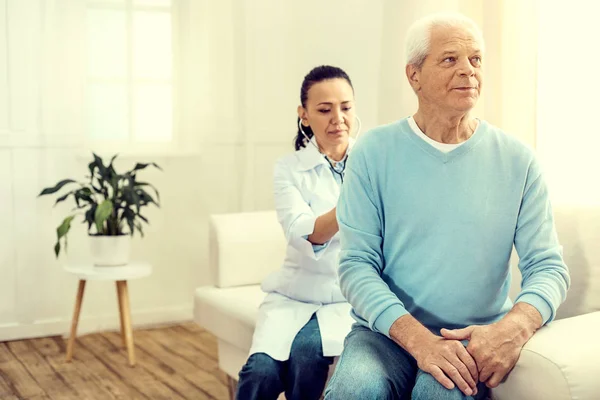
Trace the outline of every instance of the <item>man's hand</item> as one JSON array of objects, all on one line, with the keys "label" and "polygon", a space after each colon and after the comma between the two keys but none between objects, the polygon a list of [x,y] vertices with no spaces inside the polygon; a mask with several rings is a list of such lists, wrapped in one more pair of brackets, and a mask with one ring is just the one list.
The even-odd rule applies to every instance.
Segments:
[{"label": "man's hand", "polygon": [[446,339],[459,340],[470,340],[466,350],[476,361],[479,371],[479,378],[481,382],[485,382],[488,387],[495,388],[514,366],[518,360],[523,344],[513,340],[514,334],[506,327],[501,325],[491,324],[493,325],[475,326],[470,326],[464,329],[452,330],[442,329],[441,333]]},{"label": "man's hand", "polygon": [[448,389],[453,389],[455,385],[467,396],[477,395],[478,372],[476,364],[473,358],[467,351],[462,343],[456,340],[447,340],[441,337],[432,335],[428,342],[423,344],[419,349],[415,351],[414,356],[420,369],[430,374],[441,384]]},{"label": "man's hand", "polygon": [[413,317],[409,313],[395,320],[390,329],[390,337],[416,359],[419,368],[430,374],[441,384],[448,389],[453,389],[456,385],[465,395],[470,396],[477,393],[478,372],[477,367],[473,358],[459,341],[447,340],[432,333]]},{"label": "man's hand", "polygon": [[442,329],[441,333],[444,338],[452,340],[470,340],[466,350],[474,359],[477,364],[480,382],[485,382],[487,387],[496,388],[504,378],[512,369],[518,360],[522,348],[542,324],[541,316],[533,306],[525,303],[518,303],[503,319],[491,325],[471,326],[463,329],[453,330]]}]

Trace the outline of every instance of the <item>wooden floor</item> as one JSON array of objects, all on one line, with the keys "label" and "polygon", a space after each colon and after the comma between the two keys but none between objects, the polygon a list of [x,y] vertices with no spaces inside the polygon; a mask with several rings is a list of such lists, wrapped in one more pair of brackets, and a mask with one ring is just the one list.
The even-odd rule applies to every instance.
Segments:
[{"label": "wooden floor", "polygon": [[19,399],[98,399],[102,400],[123,399],[228,399],[227,378],[218,368],[216,340],[212,335],[192,323],[175,326],[134,331],[135,351],[137,365],[133,368],[128,366],[126,350],[118,333],[91,334],[76,338],[73,362],[64,363],[66,340],[60,337],[43,338],[0,343],[0,399],[14,400]]}]

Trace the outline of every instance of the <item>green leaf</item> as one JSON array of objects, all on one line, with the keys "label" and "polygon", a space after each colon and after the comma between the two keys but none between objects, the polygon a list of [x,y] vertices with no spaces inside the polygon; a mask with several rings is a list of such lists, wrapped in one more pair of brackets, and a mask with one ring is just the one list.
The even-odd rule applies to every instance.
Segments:
[{"label": "green leaf", "polygon": [[111,175],[110,184],[112,188],[113,192],[113,198],[116,198],[118,191],[118,186],[121,176],[117,174],[116,173],[112,168],[111,166],[109,170]]},{"label": "green leaf", "polygon": [[128,218],[127,222],[130,230],[130,235],[133,236],[135,231],[133,220],[129,220]]},{"label": "green leaf", "polygon": [[67,199],[70,195],[74,195],[75,201],[77,205],[77,208],[84,208],[86,205],[82,206],[80,202],[85,201],[89,203],[95,202],[91,195],[92,193],[90,188],[86,187],[82,187],[82,188],[69,192],[62,196],[57,199],[55,203],[55,207],[59,203]]},{"label": "green leaf", "polygon": [[160,196],[158,191],[152,184],[145,182],[137,182],[136,184],[135,182],[135,187],[142,187],[147,186],[151,187],[156,195],[157,201],[157,203],[160,203]]},{"label": "green leaf", "polygon": [[75,217],[75,215],[73,215],[65,218],[61,224],[56,230],[57,234],[57,242],[54,249],[56,257],[58,257],[61,249],[60,242],[61,238],[64,238],[65,244],[65,252],[67,249],[67,240],[66,236],[70,229],[70,225],[72,221]]},{"label": "green leaf", "polygon": [[92,196],[92,190],[88,187],[84,187],[80,189],[78,189],[75,193],[75,198],[78,205],[79,207],[79,201],[84,201],[90,203],[95,203],[95,201]]},{"label": "green leaf", "polygon": [[[107,186],[110,186],[111,171],[104,165],[102,159],[97,155],[93,152],[94,162],[93,161],[94,168],[98,169],[99,176],[96,176],[100,189],[99,192],[103,195],[105,199],[109,199],[109,192]],[[97,188],[94,189],[98,190]]]},{"label": "green leaf", "polygon": [[143,239],[144,235],[141,223],[135,223],[135,226],[140,233],[140,234]]},{"label": "green leaf", "polygon": [[95,202],[91,196],[92,193],[90,188],[86,187],[82,187],[82,188],[75,190],[69,192],[58,198],[57,199],[54,205],[55,206],[60,203],[67,199],[69,196],[74,195],[75,201],[77,205],[77,208],[82,208],[80,201],[87,201],[88,203]]},{"label": "green leaf", "polygon": [[57,229],[57,239],[59,240],[67,234],[70,229],[70,225],[75,216],[73,215],[65,218],[61,224]]},{"label": "green leaf", "polygon": [[93,185],[91,185],[95,192],[96,193],[103,195],[104,193],[104,191],[100,188],[92,184]]},{"label": "green leaf", "polygon": [[162,171],[162,169],[160,166],[153,162],[149,163],[137,163],[132,171],[132,172],[144,169],[150,165],[151,165],[158,169]]},{"label": "green leaf", "polygon": [[135,229],[134,223],[135,217],[135,213],[129,208],[125,208],[123,211],[122,218],[126,220],[130,230],[130,235],[133,236]]},{"label": "green leaf", "polygon": [[69,196],[75,193],[75,191],[71,191],[62,196],[57,199],[54,205],[55,206],[59,203],[63,201]]},{"label": "green leaf", "polygon": [[96,210],[98,206],[97,203],[93,203],[90,208],[86,211],[85,216],[84,223],[87,222],[88,224],[88,231],[92,230],[91,229],[92,224],[94,224],[95,214]]},{"label": "green leaf", "polygon": [[132,204],[136,207],[136,213],[139,213],[140,211],[140,207],[143,205],[141,200],[137,194],[136,191],[132,190],[131,193]]},{"label": "green leaf", "polygon": [[114,155],[111,159],[109,165],[109,167],[112,167],[113,163],[118,156],[118,153]]},{"label": "green leaf", "polygon": [[94,173],[96,165],[94,161],[93,161],[88,164],[88,168],[90,172],[90,181],[92,181],[94,177]]},{"label": "green leaf", "polygon": [[93,152],[94,162],[95,166],[98,168],[100,175],[104,178],[105,178],[107,169],[104,165],[102,160],[99,156],[94,153]]},{"label": "green leaf", "polygon": [[127,186],[122,188],[122,199],[125,203],[125,207],[130,207],[135,206],[138,212],[139,212],[139,198],[132,188],[132,187]]},{"label": "green leaf", "polygon": [[41,196],[55,193],[61,189],[66,185],[70,183],[74,183],[77,182],[71,179],[66,179],[59,182],[53,187],[46,188],[42,190],[42,192],[37,196],[39,197]]},{"label": "green leaf", "polygon": [[109,200],[105,200],[98,206],[95,212],[95,218],[94,218],[98,234],[103,234],[103,226],[106,221],[112,213],[113,209],[113,203]]},{"label": "green leaf", "polygon": [[140,201],[140,205],[147,205],[151,203],[153,203],[158,206],[158,205],[151,195],[150,195],[145,191],[142,189],[138,188],[135,190],[135,194],[139,197]]}]

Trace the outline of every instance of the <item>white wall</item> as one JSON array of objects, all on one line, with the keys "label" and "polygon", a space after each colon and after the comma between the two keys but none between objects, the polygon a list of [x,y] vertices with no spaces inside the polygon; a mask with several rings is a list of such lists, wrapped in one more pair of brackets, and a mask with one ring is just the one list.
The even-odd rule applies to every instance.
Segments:
[{"label": "white wall", "polygon": [[271,185],[273,164],[278,157],[293,150],[293,139],[296,133],[296,108],[299,103],[300,85],[304,76],[314,67],[321,64],[331,64],[345,69],[353,81],[357,95],[357,109],[365,130],[378,124],[378,91],[377,82],[380,69],[381,47],[381,21],[383,9],[381,2],[307,0],[300,2],[284,2],[269,0],[232,0],[211,5],[217,15],[234,15],[228,20],[219,18],[218,32],[227,31],[217,43],[216,56],[220,61],[214,68],[227,73],[219,73],[211,79],[216,91],[222,95],[219,99],[222,109],[235,115],[234,121],[219,117],[226,127],[216,134],[220,139],[239,143],[241,147],[237,162],[242,172],[242,206],[244,210],[267,209],[273,206]]}]

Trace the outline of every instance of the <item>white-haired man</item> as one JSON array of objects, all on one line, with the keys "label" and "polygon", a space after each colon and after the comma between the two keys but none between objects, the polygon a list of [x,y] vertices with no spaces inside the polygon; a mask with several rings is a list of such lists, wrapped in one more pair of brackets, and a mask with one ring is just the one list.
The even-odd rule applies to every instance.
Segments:
[{"label": "white-haired man", "polygon": [[[470,115],[482,89],[484,43],[479,29],[470,19],[458,14],[437,14],[418,21],[408,31],[406,75],[418,98],[419,108],[413,116],[369,131],[357,143],[350,156],[337,210],[342,242],[339,273],[341,290],[353,308],[356,323],[346,339],[344,350],[326,392],[326,399],[379,399],[402,398],[443,400],[486,397],[489,389],[497,386],[516,363],[522,347],[542,325],[552,320],[559,305],[564,301],[570,280],[556,235],[547,189],[533,152],[497,128]],[[513,244],[520,257],[519,267],[523,275],[522,289],[514,304],[508,297],[510,283],[509,260]]]}]

